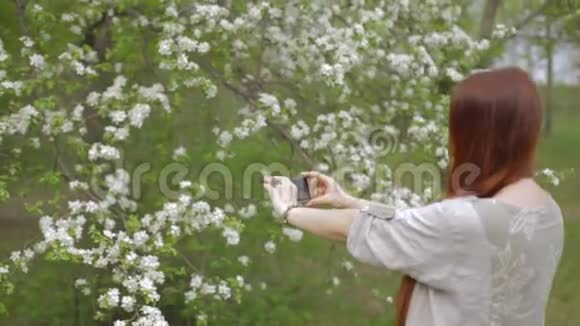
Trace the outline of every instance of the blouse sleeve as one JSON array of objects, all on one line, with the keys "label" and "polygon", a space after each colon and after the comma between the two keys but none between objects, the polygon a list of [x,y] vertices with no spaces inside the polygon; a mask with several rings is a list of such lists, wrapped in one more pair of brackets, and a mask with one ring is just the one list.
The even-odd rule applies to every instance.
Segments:
[{"label": "blouse sleeve", "polygon": [[457,257],[457,233],[452,222],[452,218],[444,201],[423,207],[399,210],[378,203],[371,203],[368,208],[360,211],[356,216],[349,230],[347,240],[347,247],[350,253],[359,261],[370,264],[384,267],[391,270],[399,271],[412,277],[420,282],[439,289],[445,289],[452,281],[452,273]]}]

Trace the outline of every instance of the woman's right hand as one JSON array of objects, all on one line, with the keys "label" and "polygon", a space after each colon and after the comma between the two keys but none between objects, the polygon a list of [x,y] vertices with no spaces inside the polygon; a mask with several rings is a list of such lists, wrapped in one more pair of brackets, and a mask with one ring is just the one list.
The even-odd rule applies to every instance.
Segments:
[{"label": "woman's right hand", "polygon": [[302,175],[307,178],[310,190],[311,199],[307,204],[307,206],[315,207],[316,206],[330,206],[334,208],[356,208],[358,209],[363,208],[365,201],[360,200],[350,195],[332,178],[316,171],[310,171],[306,172],[302,172]]}]

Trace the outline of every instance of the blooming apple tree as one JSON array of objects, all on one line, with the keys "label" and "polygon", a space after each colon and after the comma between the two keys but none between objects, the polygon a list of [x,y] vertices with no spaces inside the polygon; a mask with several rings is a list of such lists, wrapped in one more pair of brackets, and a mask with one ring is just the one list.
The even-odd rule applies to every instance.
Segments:
[{"label": "blooming apple tree", "polygon": [[[19,195],[13,190],[30,178],[49,188],[54,197],[42,203],[26,202],[28,210],[38,216],[42,238],[26,248],[13,252],[0,268],[1,290],[12,293],[11,274],[26,272],[37,258],[86,265],[109,276],[106,282],[80,278],[74,284],[85,295],[93,293],[98,307],[95,318],[118,325],[167,325],[162,308],[166,293],[178,292],[182,307],[196,317],[199,324],[221,318],[212,307],[239,300],[247,286],[243,273],[228,273],[227,264],[209,267],[179,251],[184,241],[208,255],[221,246],[231,247],[239,244],[244,218],[256,215],[256,206],[266,207],[262,200],[241,203],[238,211],[229,203],[203,201],[204,186],[194,177],[179,180],[180,197],[164,199],[134,196],[134,173],[118,162],[130,160],[134,139],[143,139],[156,128],[171,130],[179,112],[198,106],[211,107],[217,98],[235,98],[227,108],[236,122],[212,125],[218,150],[211,155],[220,163],[237,158],[236,146],[262,133],[287,144],[298,161],[297,168],[339,171],[347,176],[353,191],[363,192],[375,199],[400,205],[415,205],[437,196],[430,187],[420,192],[397,185],[385,155],[398,152],[420,152],[439,169],[447,167],[446,113],[449,87],[470,71],[494,40],[473,40],[458,24],[464,8],[453,1],[303,1],[81,0],[73,2],[46,0],[16,1],[14,14],[19,17],[18,35],[0,35],[0,101],[3,107],[0,117],[0,199]],[[173,138],[163,146],[177,149],[172,154],[159,149],[155,160],[195,161]],[[296,242],[303,234],[289,227],[280,232]],[[265,239],[264,250],[273,254],[277,247],[272,237]],[[493,38],[503,38],[512,32],[500,25]],[[229,263],[247,265],[250,258],[244,255]],[[200,94],[192,104],[190,94]],[[208,239],[204,234],[222,235]]]}]

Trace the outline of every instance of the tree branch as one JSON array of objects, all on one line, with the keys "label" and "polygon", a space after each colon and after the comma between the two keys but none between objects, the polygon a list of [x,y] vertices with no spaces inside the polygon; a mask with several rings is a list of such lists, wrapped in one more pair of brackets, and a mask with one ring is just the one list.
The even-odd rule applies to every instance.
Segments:
[{"label": "tree branch", "polygon": [[[198,61],[198,63],[202,69],[209,73],[213,78],[218,80],[228,89],[246,101],[254,110],[258,109],[255,99],[251,95],[246,93],[238,87],[234,85],[229,82],[214,68],[210,64],[206,64]],[[267,120],[269,126],[280,136],[290,143],[297,151],[303,159],[309,166],[309,168],[313,168],[316,164],[316,162],[307,152],[302,149],[297,141],[291,137],[289,133],[279,125],[269,120]]]},{"label": "tree branch", "polygon": [[25,11],[26,13],[27,0],[14,0],[17,8],[17,14],[20,27],[21,31],[22,34],[28,36],[29,32],[26,20],[26,16]]},{"label": "tree branch", "polygon": [[517,30],[518,30],[524,27],[528,24],[532,22],[534,19],[542,14],[548,9],[551,4],[551,0],[547,0],[543,3],[544,4],[531,13],[514,26]]},{"label": "tree branch", "polygon": [[198,273],[201,273],[201,271],[190,261],[188,257],[181,252],[182,251],[177,250],[177,252],[182,259],[186,264],[187,265],[193,270]]},{"label": "tree branch", "polygon": [[[66,165],[61,158],[59,147],[56,137],[53,143],[53,147],[55,155],[54,160],[54,168],[58,170],[63,176],[66,181],[69,182],[77,179],[69,172],[69,171]],[[101,196],[96,193],[89,188],[89,189],[82,192],[87,198],[95,201],[100,202],[104,200]],[[126,216],[123,212],[114,208],[110,207],[109,209],[120,217],[124,225]]]}]

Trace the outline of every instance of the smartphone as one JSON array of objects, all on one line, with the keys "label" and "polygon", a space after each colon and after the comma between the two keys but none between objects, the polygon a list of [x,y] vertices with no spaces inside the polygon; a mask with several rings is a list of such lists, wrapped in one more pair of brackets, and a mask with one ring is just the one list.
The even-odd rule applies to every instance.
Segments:
[{"label": "smartphone", "polygon": [[291,181],[297,186],[298,192],[298,203],[302,205],[303,204],[307,203],[311,198],[309,186],[308,182],[306,177],[297,177],[295,178],[291,178]]}]

